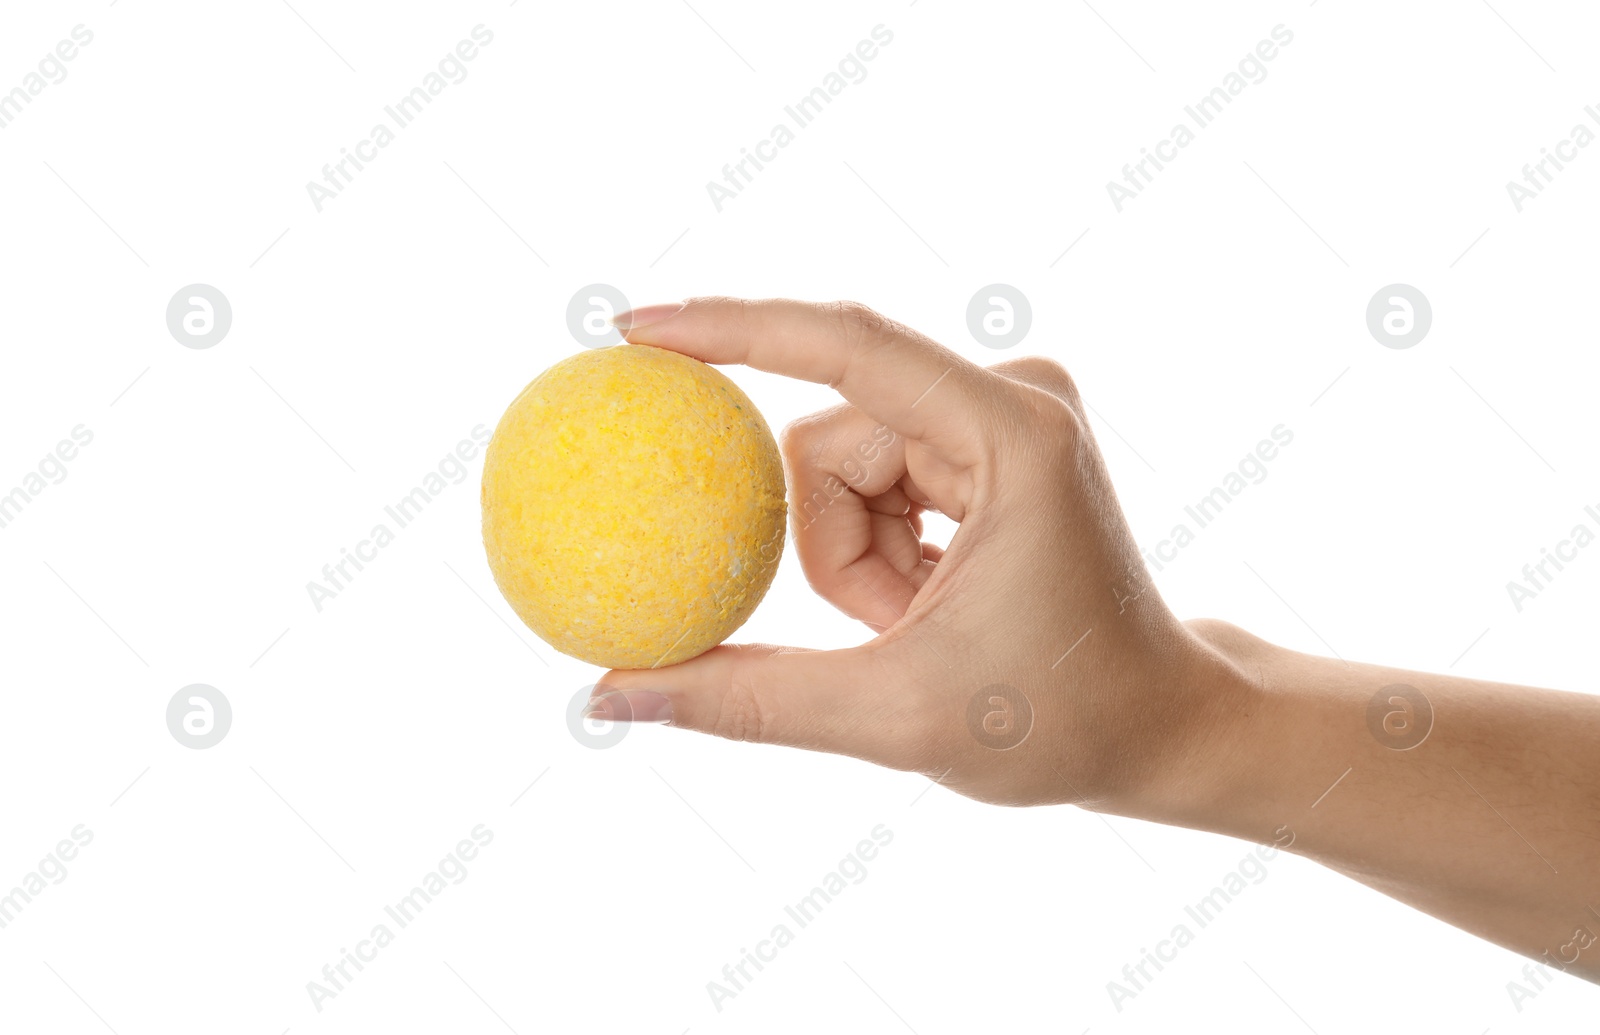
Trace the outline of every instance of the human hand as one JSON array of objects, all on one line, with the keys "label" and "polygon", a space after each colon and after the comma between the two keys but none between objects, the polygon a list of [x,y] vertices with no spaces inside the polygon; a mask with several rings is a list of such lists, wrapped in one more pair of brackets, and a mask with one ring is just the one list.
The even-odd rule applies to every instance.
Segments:
[{"label": "human hand", "polygon": [[[971,798],[1012,805],[1076,802],[1143,812],[1139,799],[1171,792],[1190,769],[1212,719],[1229,708],[1238,673],[1172,616],[1148,580],[1070,376],[1053,360],[1029,356],[981,368],[925,336],[858,304],[697,297],[679,306],[652,306],[617,318],[629,341],[672,349],[711,363],[739,363],[837,388],[845,403],[790,424],[782,437],[796,550],[809,582],[821,596],[878,633],[868,644],[835,651],[724,645],[679,666],[607,673],[588,712],[594,718],[660,722],[726,737],[842,753],[929,776]],[[940,512],[960,525],[946,552],[920,539],[924,511]]]},{"label": "human hand", "polygon": [[[671,668],[607,673],[590,705],[593,717],[657,721],[727,737],[843,753],[928,776],[969,797],[1005,805],[1065,803],[1280,844],[1440,918],[1556,967],[1599,981],[1591,875],[1600,870],[1593,745],[1600,736],[1600,709],[1592,697],[1313,657],[1271,645],[1221,621],[1177,622],[1149,583],[1070,376],[1049,359],[1025,358],[980,368],[916,332],[858,305],[705,298],[623,314],[627,338],[717,363],[739,363],[836,387],[846,403],[794,423],[783,435],[795,545],[809,582],[824,598],[877,631],[871,642],[838,651],[725,645]],[[1420,745],[1396,745],[1371,726],[1373,703],[1403,684],[1448,719]],[[937,510],[960,524],[945,552],[920,542],[920,514]]]}]

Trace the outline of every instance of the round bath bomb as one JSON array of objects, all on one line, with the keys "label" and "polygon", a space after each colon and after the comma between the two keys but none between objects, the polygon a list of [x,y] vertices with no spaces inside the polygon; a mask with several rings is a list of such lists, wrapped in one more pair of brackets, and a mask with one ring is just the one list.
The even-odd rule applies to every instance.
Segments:
[{"label": "round bath bomb", "polygon": [[723,641],[745,622],[768,589],[783,548],[786,512],[783,469],[771,431],[746,395],[728,377],[700,361],[664,348],[626,344],[574,354],[542,373],[511,403],[487,446],[482,491],[484,543],[497,586],[521,619],[553,648],[586,662],[620,669],[650,668],[689,660]]}]

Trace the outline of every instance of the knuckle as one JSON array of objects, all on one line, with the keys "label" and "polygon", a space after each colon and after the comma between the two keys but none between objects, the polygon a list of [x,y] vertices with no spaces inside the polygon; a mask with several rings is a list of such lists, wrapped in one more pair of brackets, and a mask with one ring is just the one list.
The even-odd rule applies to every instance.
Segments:
[{"label": "knuckle", "polygon": [[808,464],[814,460],[816,453],[818,428],[816,420],[810,416],[792,421],[781,430],[779,438],[780,450],[791,465]]},{"label": "knuckle", "polygon": [[1023,403],[1021,420],[1017,422],[1016,429],[1029,449],[1059,459],[1063,459],[1075,456],[1087,435],[1081,416],[1075,409],[1059,396],[1042,391],[1027,391]]},{"label": "knuckle", "polygon": [[1087,435],[1083,406],[1076,386],[1067,370],[1055,360],[1041,356],[1027,356],[996,365],[992,369],[1011,382],[1012,391],[1004,393],[1010,418],[1007,424],[1035,447],[1044,447],[1054,452],[1072,452]]},{"label": "knuckle", "polygon": [[1054,396],[1046,396],[1038,400],[1040,408],[1040,418],[1045,428],[1063,440],[1075,440],[1082,431],[1081,417],[1076,409],[1066,401]]},{"label": "knuckle", "polygon": [[954,757],[951,740],[946,730],[934,724],[925,714],[906,714],[887,728],[880,742],[883,766],[902,771],[922,771]]},{"label": "knuckle", "polygon": [[1031,355],[1019,359],[1020,365],[1034,374],[1043,382],[1056,384],[1065,383],[1070,383],[1071,379],[1065,367],[1057,361],[1049,357],[1037,355]]},{"label": "knuckle", "polygon": [[842,337],[853,346],[876,344],[892,336],[896,325],[889,319],[863,303],[852,301],[836,301],[831,307],[840,329]]},{"label": "knuckle", "polygon": [[1075,381],[1069,371],[1059,362],[1046,356],[1032,355],[1009,361],[1006,365],[1006,372],[1024,383],[1029,384],[1060,399],[1076,410],[1081,408],[1081,398]]},{"label": "knuckle", "polygon": [[754,685],[740,675],[737,664],[728,689],[722,700],[711,733],[729,740],[759,742],[767,724],[759,693]]},{"label": "knuckle", "polygon": [[779,435],[780,451],[792,469],[801,466],[823,470],[830,469],[833,454],[837,452],[840,434],[850,431],[856,412],[849,404],[843,404],[798,418],[783,427]]},{"label": "knuckle", "polygon": [[873,701],[875,711],[870,718],[875,729],[874,761],[890,768],[905,771],[921,771],[952,757],[952,743],[943,715],[949,703],[937,680],[908,677],[908,669],[915,667],[906,663],[904,649],[891,648],[883,652],[863,653],[864,685],[880,688]]}]

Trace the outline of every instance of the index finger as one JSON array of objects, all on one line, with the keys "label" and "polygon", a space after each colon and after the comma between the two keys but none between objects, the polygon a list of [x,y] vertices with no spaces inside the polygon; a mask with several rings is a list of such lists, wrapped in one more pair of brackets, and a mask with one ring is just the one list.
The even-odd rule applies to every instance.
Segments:
[{"label": "index finger", "polygon": [[686,300],[681,307],[652,306],[619,315],[614,321],[629,342],[663,347],[712,363],[736,363],[812,382],[829,384],[862,411],[904,437],[927,444],[951,460],[977,463],[980,455],[983,406],[996,396],[988,387],[993,375],[929,338],[856,302],[814,303],[782,299],[752,300],[705,296]]}]

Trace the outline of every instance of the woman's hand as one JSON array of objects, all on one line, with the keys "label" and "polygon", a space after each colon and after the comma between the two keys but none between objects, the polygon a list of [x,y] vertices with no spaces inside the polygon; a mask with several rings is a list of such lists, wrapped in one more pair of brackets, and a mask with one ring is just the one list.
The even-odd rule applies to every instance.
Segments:
[{"label": "woman's hand", "polygon": [[[661,721],[726,737],[837,752],[924,774],[965,795],[1000,804],[1089,803],[1132,810],[1139,796],[1167,794],[1187,776],[1184,794],[1203,794],[1194,763],[1211,725],[1239,706],[1244,683],[1237,672],[1175,619],[1149,583],[1069,374],[1051,360],[1029,356],[982,369],[919,333],[858,304],[702,298],[627,313],[617,319],[629,341],[673,349],[712,363],[737,363],[835,387],[845,402],[788,426],[783,435],[794,540],[807,578],[820,595],[879,634],[860,647],[824,652],[762,645],[722,646],[679,666],[606,674],[590,709],[593,717]],[[920,514],[932,509],[960,524],[946,552],[920,541]]]},{"label": "woman's hand", "polygon": [[[811,584],[829,601],[879,631],[866,645],[832,652],[725,646],[670,669],[608,673],[592,715],[660,720],[725,736],[840,752],[927,775],[974,799],[1016,805],[1064,802],[1278,844],[1553,968],[1600,980],[1600,697],[1389,669],[1293,653],[1221,622],[1178,623],[1148,582],[1069,376],[1050,360],[1022,359],[982,369],[905,327],[858,305],[707,299],[628,313],[628,339],[833,385],[847,402],[789,427],[784,437],[797,549]],[[945,553],[919,542],[919,514],[934,508],[960,523]]]}]

